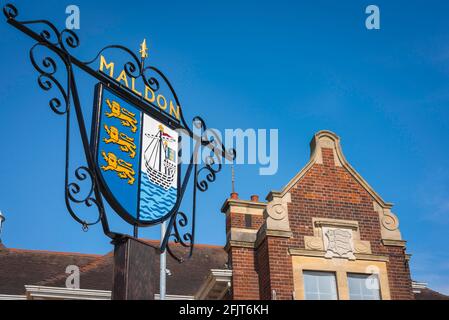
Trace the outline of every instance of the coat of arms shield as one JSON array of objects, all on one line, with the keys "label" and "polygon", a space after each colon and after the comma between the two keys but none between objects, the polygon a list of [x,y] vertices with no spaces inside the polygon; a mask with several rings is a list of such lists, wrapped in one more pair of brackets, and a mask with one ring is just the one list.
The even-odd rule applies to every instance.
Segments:
[{"label": "coat of arms shield", "polygon": [[151,225],[165,220],[173,212],[179,197],[179,176],[178,145],[179,135],[171,120],[159,111],[151,110],[146,110],[125,100],[117,93],[99,83],[96,88],[96,99],[93,122],[93,135],[92,139],[97,173],[100,179],[100,186],[107,201],[120,216],[128,222],[137,225]]}]

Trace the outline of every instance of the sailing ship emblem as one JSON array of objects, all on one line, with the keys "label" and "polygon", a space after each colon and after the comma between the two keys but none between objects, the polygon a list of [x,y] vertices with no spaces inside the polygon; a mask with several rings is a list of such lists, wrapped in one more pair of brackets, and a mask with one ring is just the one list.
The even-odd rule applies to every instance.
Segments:
[{"label": "sailing ship emblem", "polygon": [[167,190],[171,187],[174,179],[176,170],[175,155],[174,150],[168,146],[168,142],[176,142],[172,136],[165,132],[163,125],[159,125],[157,134],[145,134],[151,141],[145,150],[144,155],[146,171],[151,182]]},{"label": "sailing ship emblem", "polygon": [[96,155],[97,172],[99,173],[101,187],[109,204],[129,223],[141,225],[150,225],[161,221],[168,217],[174,209],[178,199],[179,182],[178,175],[178,163],[177,159],[179,133],[159,114],[158,121],[153,115],[153,110],[142,109],[121,98],[116,92],[99,84],[97,88],[97,101],[93,120],[94,128],[94,151]]}]

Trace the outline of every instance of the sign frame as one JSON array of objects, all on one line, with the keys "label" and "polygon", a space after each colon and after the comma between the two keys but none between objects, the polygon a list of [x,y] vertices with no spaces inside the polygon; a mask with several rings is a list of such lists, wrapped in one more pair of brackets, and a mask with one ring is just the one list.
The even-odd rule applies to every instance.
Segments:
[{"label": "sign frame", "polygon": [[[98,137],[93,128],[88,133],[75,74],[80,72],[100,82],[103,86],[134,107],[151,114],[154,119],[166,124],[170,128],[186,129],[186,134],[194,143],[194,151],[183,176],[178,161],[178,198],[172,210],[155,224],[164,220],[168,221],[167,230],[159,249],[162,253],[166,250],[179,262],[185,260],[172,253],[169,240],[190,249],[188,256],[192,256],[195,240],[195,226],[197,191],[204,192],[208,190],[209,184],[214,182],[218,173],[222,170],[222,158],[234,161],[236,154],[234,149],[226,150],[219,137],[210,137],[205,121],[200,116],[195,116],[192,122],[194,127],[190,128],[184,118],[181,105],[170,82],[164,73],[154,66],[145,66],[145,60],[148,56],[145,40],[141,45],[140,58],[130,49],[121,45],[108,45],[100,49],[91,60],[82,60],[73,53],[80,45],[79,37],[74,30],[65,28],[58,29],[53,23],[45,19],[27,20],[18,20],[19,11],[11,2],[3,5],[3,14],[8,24],[29,37],[34,41],[29,51],[30,62],[38,74],[37,81],[40,88],[51,95],[48,102],[50,109],[57,115],[65,119],[65,136],[64,199],[68,213],[86,231],[92,226],[101,223],[103,233],[116,244],[130,236],[110,229],[108,215],[103,202],[107,195],[96,160],[96,156],[93,151]],[[126,77],[141,81],[155,92],[160,89],[159,82],[167,85],[179,109],[179,116],[174,119],[149,101],[144,101],[143,97],[138,95],[118,81],[92,66],[106,50],[113,50],[126,56],[122,74]],[[75,129],[80,136],[85,164],[73,164],[71,158],[71,135]],[[193,179],[192,205],[189,219],[180,209],[188,185]],[[138,238],[138,226],[143,224],[128,218],[117,206],[111,205],[114,212],[134,226],[134,238]],[[208,148],[212,154],[203,163],[194,161],[203,148]],[[94,104],[99,100],[94,91]],[[99,115],[94,115],[91,121],[95,121]],[[90,209],[86,219],[85,209]],[[155,76],[146,76],[149,72]],[[75,127],[70,123],[75,121]]]},{"label": "sign frame", "polygon": [[[101,113],[99,112],[102,108],[103,96],[104,89],[108,91],[139,110],[142,114],[142,120],[145,113],[154,119],[173,130],[184,129],[179,123],[173,120],[162,111],[158,111],[153,108],[144,108],[140,105],[134,104],[122,93],[100,82],[95,85],[94,100],[90,143],[91,145],[91,151],[94,157],[94,162],[98,164],[99,153],[100,129],[100,122]],[[123,219],[128,223],[136,226],[143,227],[154,225],[166,220],[175,213],[181,200],[181,162],[177,159],[177,194],[176,202],[170,211],[164,214],[160,218],[149,221],[139,220],[139,213],[137,213],[137,218],[134,218],[119,202],[108,186],[104,178],[98,165],[95,165],[96,174],[98,178],[100,191],[114,211]],[[176,142],[179,144],[181,135]],[[140,183],[138,187],[138,192],[140,192]],[[178,150],[178,158],[180,154],[180,150]]]}]

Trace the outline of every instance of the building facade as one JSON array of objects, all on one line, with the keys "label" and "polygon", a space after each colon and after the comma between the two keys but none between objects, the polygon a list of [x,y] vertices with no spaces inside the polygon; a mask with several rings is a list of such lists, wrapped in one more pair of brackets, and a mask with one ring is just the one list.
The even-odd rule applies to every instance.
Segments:
[{"label": "building facade", "polygon": [[[181,265],[170,256],[167,260],[167,299],[260,299],[264,300],[351,299],[389,300],[424,299],[449,299],[448,297],[426,288],[424,283],[412,283],[409,267],[409,256],[406,252],[406,243],[400,234],[398,217],[391,211],[393,205],[384,201],[355,170],[344,157],[338,136],[330,131],[320,131],[314,135],[310,144],[311,152],[309,163],[281,190],[269,192],[265,201],[260,201],[258,196],[252,196],[250,200],[241,200],[235,192],[224,203],[221,210],[224,214],[226,223],[226,246],[196,245],[192,258]],[[113,253],[94,255],[14,249],[7,248],[0,241],[0,299],[110,299],[113,285]],[[67,268],[70,264],[79,266],[80,288],[67,288]],[[159,258],[154,261],[154,286],[158,288],[159,276],[158,272]],[[172,249],[182,255],[183,247],[174,244]]]},{"label": "building facade", "polygon": [[314,135],[310,145],[311,151],[310,162],[280,191],[271,191],[263,203],[254,195],[250,201],[240,200],[235,193],[223,204],[222,211],[226,216],[227,249],[229,262],[233,274],[229,299],[413,299],[412,284],[405,244],[399,229],[399,220],[391,210],[392,204],[384,201],[352,167],[344,157],[338,136],[329,131],[321,131]]}]

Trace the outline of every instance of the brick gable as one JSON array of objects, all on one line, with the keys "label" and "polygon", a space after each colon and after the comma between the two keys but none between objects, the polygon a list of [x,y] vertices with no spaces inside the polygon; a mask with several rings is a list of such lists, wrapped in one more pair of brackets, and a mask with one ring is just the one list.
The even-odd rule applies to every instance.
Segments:
[{"label": "brick gable", "polygon": [[[371,260],[382,260],[386,265],[387,274],[383,275],[388,280],[386,286],[389,292],[384,294],[383,298],[402,299],[413,299],[408,259],[398,226],[398,219],[391,211],[392,204],[385,202],[347,162],[341,150],[339,138],[329,131],[321,131],[314,136],[311,143],[311,157],[309,163],[279,192],[271,192],[267,197],[267,203],[253,202],[261,210],[252,212],[253,220],[257,220],[257,233],[253,232],[254,226],[246,227],[243,206],[251,206],[251,202],[240,200],[235,197],[226,201],[222,209],[226,214],[228,241],[227,246],[234,274],[233,283],[234,299],[248,298],[247,292],[259,291],[258,298],[253,294],[250,298],[271,299],[292,299],[295,293],[295,277],[292,262],[292,251],[314,256],[324,256],[324,229],[317,225],[317,221],[337,221],[353,233],[354,250],[355,256],[351,254],[354,259]],[[315,242],[316,248],[305,243],[305,238]]]},{"label": "brick gable", "polygon": [[289,239],[289,245],[305,249],[304,236],[313,236],[312,218],[327,218],[358,221],[360,229],[360,238],[370,242],[373,254],[389,256],[388,270],[390,282],[390,289],[393,299],[407,299],[412,298],[410,273],[404,249],[400,247],[390,247],[382,245],[381,224],[378,213],[373,209],[373,201],[376,201],[358,181],[342,166],[335,166],[334,154],[331,148],[322,148],[323,164],[315,163],[295,186],[290,190],[292,201],[289,205],[289,214],[290,226],[293,233],[293,238]]}]

